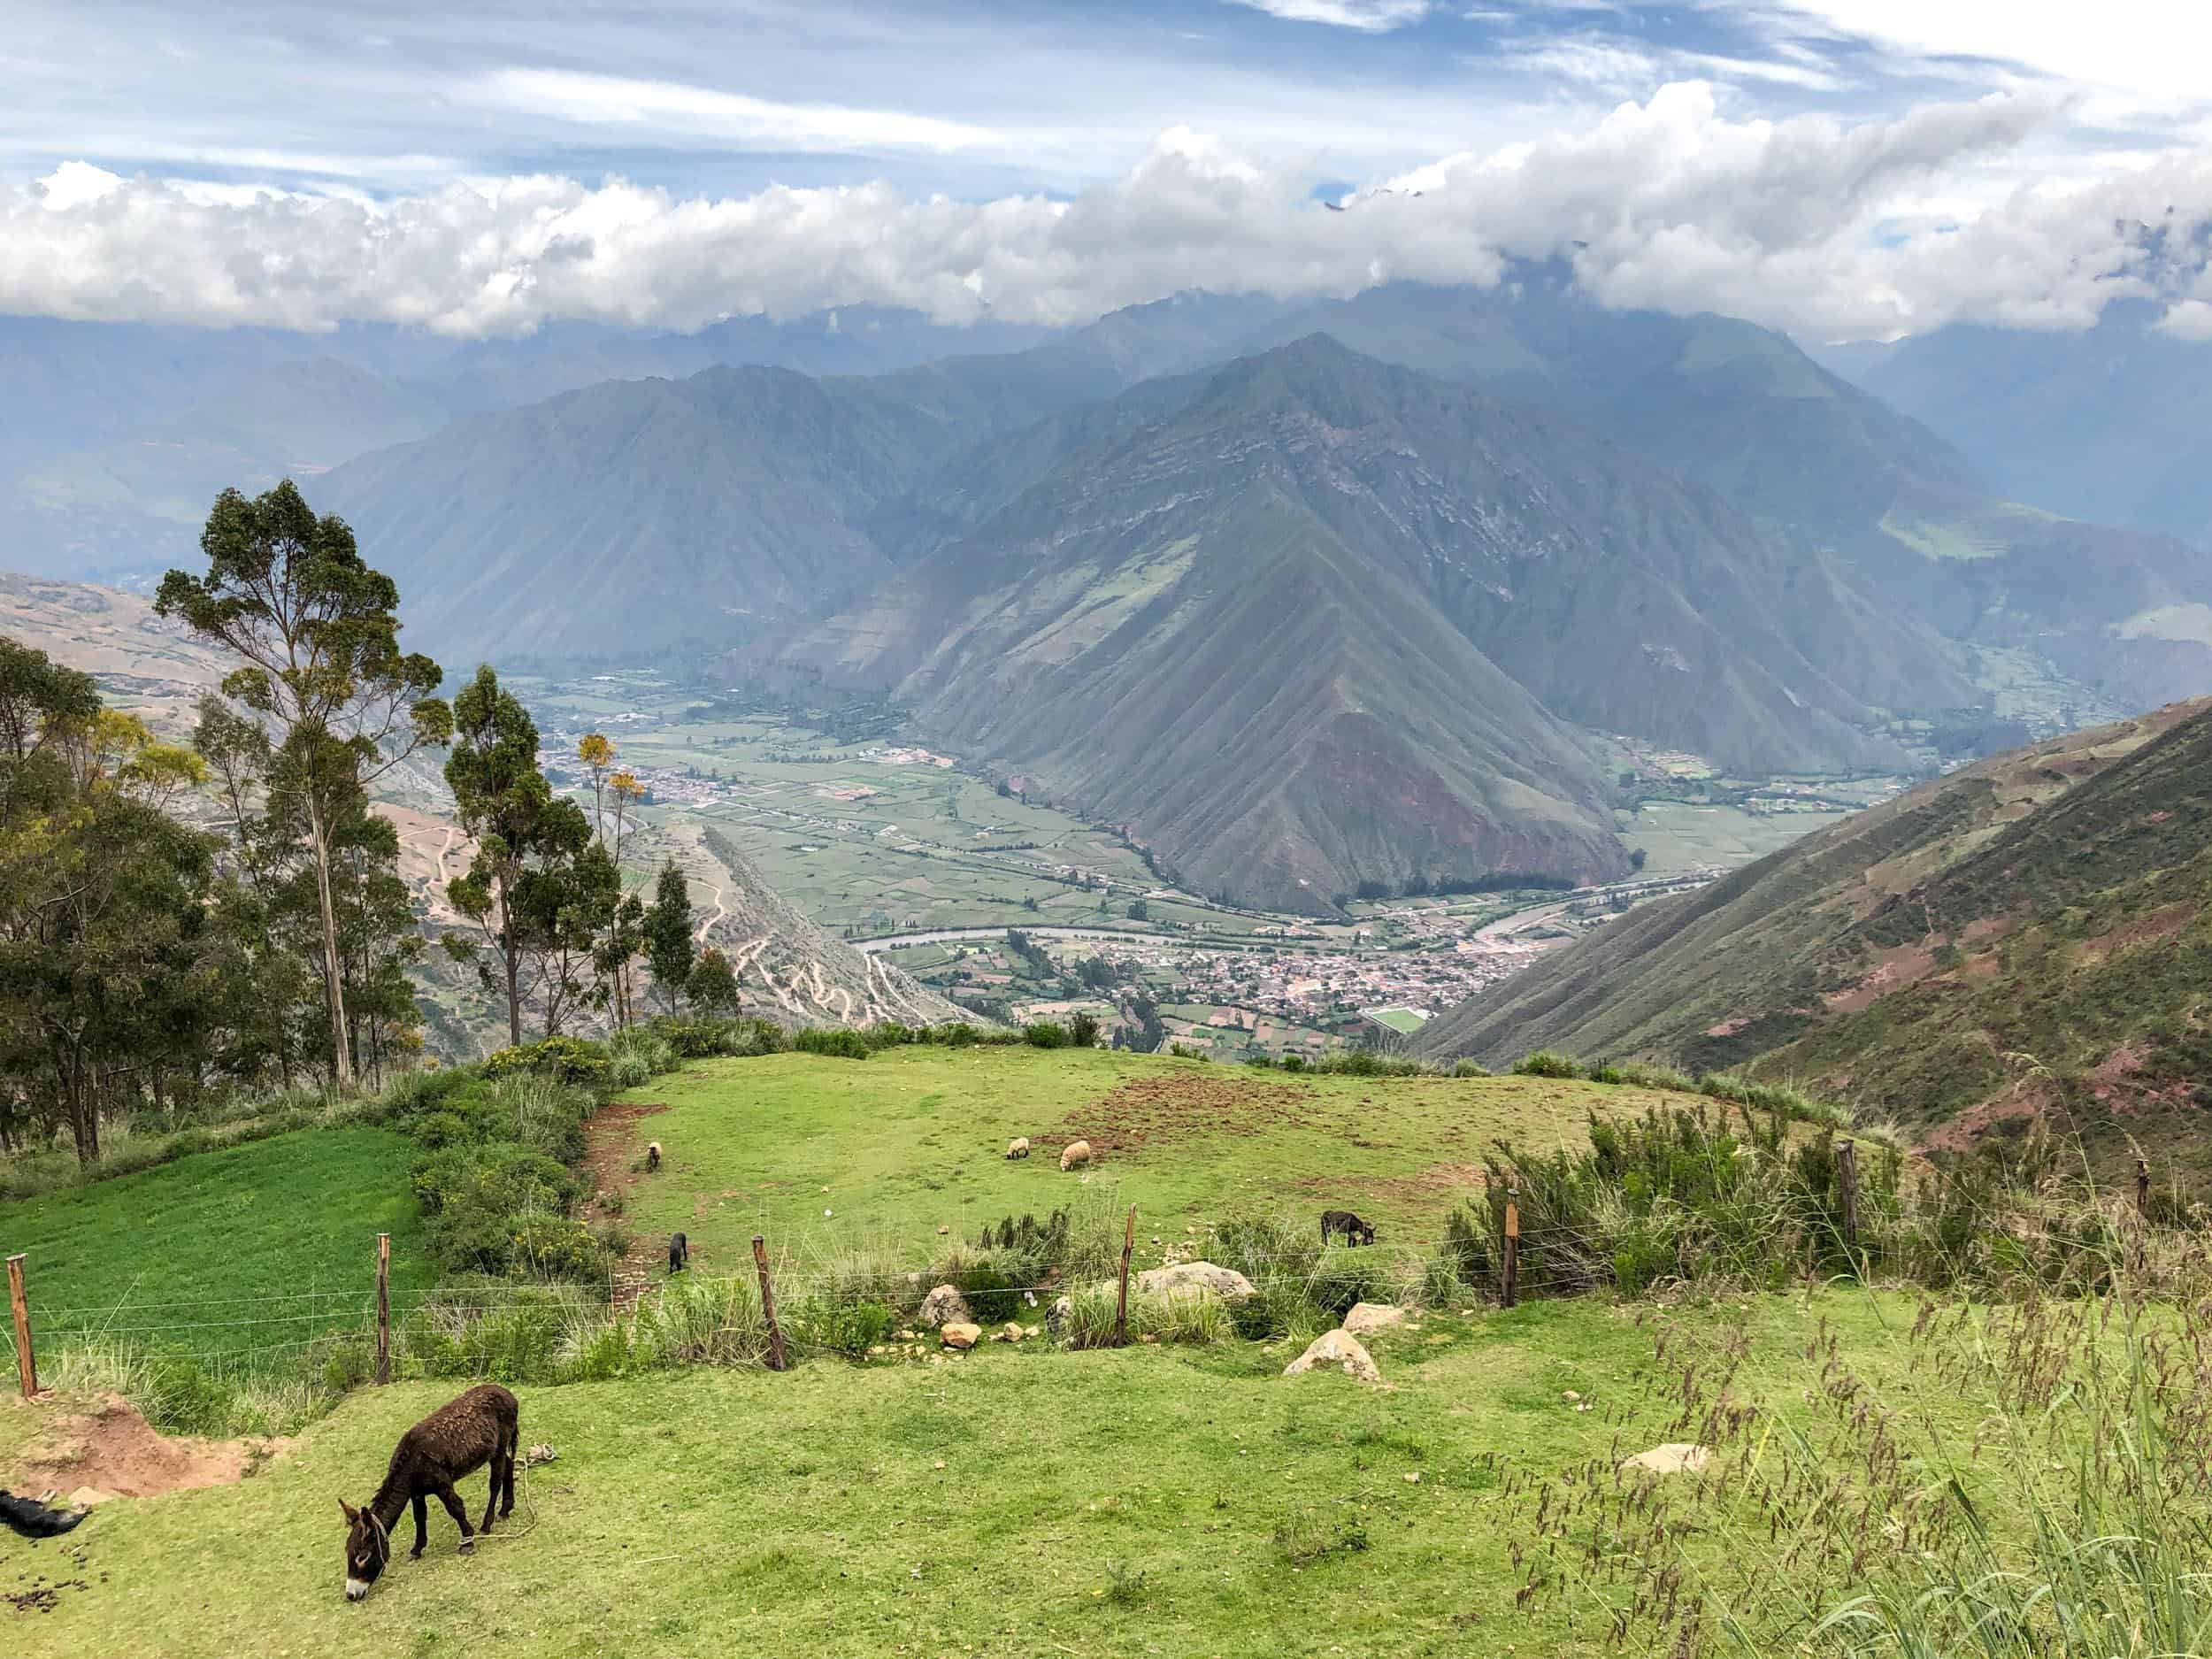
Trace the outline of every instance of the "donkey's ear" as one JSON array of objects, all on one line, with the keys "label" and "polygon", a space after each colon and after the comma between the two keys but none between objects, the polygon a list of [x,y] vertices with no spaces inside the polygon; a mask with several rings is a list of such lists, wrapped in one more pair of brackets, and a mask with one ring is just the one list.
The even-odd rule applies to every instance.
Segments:
[{"label": "donkey's ear", "polygon": [[347,1522],[349,1527],[357,1523],[361,1513],[341,1498],[338,1502]]}]

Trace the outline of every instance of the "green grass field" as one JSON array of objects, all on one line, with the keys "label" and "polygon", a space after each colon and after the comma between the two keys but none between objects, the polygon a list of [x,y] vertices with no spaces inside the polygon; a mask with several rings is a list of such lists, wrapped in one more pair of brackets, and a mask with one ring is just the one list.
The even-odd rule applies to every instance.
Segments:
[{"label": "green grass field", "polygon": [[[1901,1301],[1839,1293],[1724,1302],[1669,1317],[1590,1299],[1466,1319],[1443,1314],[1374,1340],[1385,1391],[1330,1375],[1284,1379],[1285,1355],[1249,1344],[1073,1354],[999,1346],[929,1367],[813,1363],[786,1375],[698,1370],[611,1383],[520,1391],[522,1440],[556,1445],[560,1461],[525,1474],[516,1520],[467,1558],[434,1502],[429,1555],[397,1561],[366,1602],[343,1601],[340,1498],[365,1501],[400,1431],[455,1391],[451,1384],[362,1390],[242,1484],[104,1506],[63,1544],[12,1542],[0,1568],[0,1594],[57,1586],[50,1611],[13,1613],[19,1640],[48,1659],[227,1655],[1594,1655],[1609,1652],[1603,1614],[1582,1596],[1548,1597],[1517,1612],[1515,1550],[1544,1551],[1527,1484],[1670,1439],[1679,1365],[1740,1330],[1753,1339],[1732,1388],[1796,1420],[1817,1416],[1820,1333],[1841,1336],[1864,1380],[1938,1421],[1965,1408],[1913,1390]],[[1759,1535],[1710,1532],[1687,1547],[1726,1586],[1766,1558]],[[0,1411],[0,1463],[33,1432],[35,1412]],[[480,1474],[461,1483],[473,1517],[486,1485]],[[1671,1325],[1667,1364],[1655,1363],[1655,1332]]]},{"label": "green grass field", "polygon": [[[73,1333],[100,1333],[163,1351],[221,1356],[263,1352],[357,1319],[373,1298],[375,1235],[391,1233],[395,1293],[426,1286],[431,1275],[418,1247],[421,1226],[407,1179],[412,1144],[391,1131],[356,1128],[302,1131],[182,1159],[141,1172],[0,1206],[0,1250],[25,1255],[35,1343],[42,1346]],[[13,1337],[9,1332],[5,1363],[13,1372]]]},{"label": "green grass field", "polygon": [[[738,1271],[757,1231],[802,1260],[862,1244],[892,1246],[922,1265],[941,1248],[940,1225],[961,1234],[1010,1214],[1046,1214],[1069,1201],[1086,1176],[1057,1169],[1058,1141],[1087,1137],[1101,1155],[1090,1176],[1139,1208],[1140,1246],[1233,1215],[1351,1209],[1380,1225],[1385,1245],[1431,1238],[1451,1207],[1473,1194],[1483,1158],[1500,1138],[1543,1150],[1580,1136],[1591,1110],[1625,1114],[1682,1097],[1552,1079],[1317,1077],[1111,1052],[917,1046],[884,1050],[864,1063],[797,1054],[699,1064],[623,1097],[667,1107],[628,1126],[639,1154],[649,1139],[664,1146],[667,1164],[629,1193],[625,1219],[642,1234],[686,1231],[700,1267]],[[1053,1140],[1020,1162],[1002,1156],[1015,1136]]]}]

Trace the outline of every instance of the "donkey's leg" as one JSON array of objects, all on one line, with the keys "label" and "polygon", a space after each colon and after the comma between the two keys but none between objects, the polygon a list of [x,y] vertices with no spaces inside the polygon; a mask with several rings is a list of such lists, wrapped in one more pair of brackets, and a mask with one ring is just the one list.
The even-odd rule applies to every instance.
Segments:
[{"label": "donkey's leg", "polygon": [[503,1462],[502,1454],[495,1449],[488,1464],[488,1492],[486,1507],[480,1529],[481,1532],[488,1535],[492,1532],[500,1493]]},{"label": "donkey's leg", "polygon": [[511,1515],[514,1503],[518,1428],[516,1435],[509,1440],[503,1462],[503,1483],[501,1512],[503,1518]]},{"label": "donkey's leg", "polygon": [[415,1541],[411,1553],[411,1559],[420,1559],[426,1544],[426,1503],[424,1494],[416,1494],[411,1502],[415,1526]]},{"label": "donkey's leg", "polygon": [[462,1502],[451,1483],[448,1482],[436,1489],[436,1494],[462,1532],[461,1548],[465,1552],[472,1550],[475,1535]]}]

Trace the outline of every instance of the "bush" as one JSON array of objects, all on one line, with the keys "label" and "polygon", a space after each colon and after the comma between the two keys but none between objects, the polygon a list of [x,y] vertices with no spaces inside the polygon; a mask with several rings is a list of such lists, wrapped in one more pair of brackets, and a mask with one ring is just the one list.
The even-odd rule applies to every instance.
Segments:
[{"label": "bush", "polygon": [[1281,1058],[1280,1064],[1282,1070],[1291,1072],[1301,1072],[1307,1069],[1306,1060],[1301,1053],[1286,1053]]},{"label": "bush", "polygon": [[1088,1048],[1096,1046],[1100,1027],[1098,1019],[1088,1011],[1075,1014],[1069,1023],[1068,1035],[1071,1045],[1077,1048]]},{"label": "bush", "polygon": [[1210,1059],[1210,1054],[1190,1044],[1179,1041],[1171,1043],[1170,1053],[1175,1057],[1204,1061]]},{"label": "bush", "polygon": [[495,1081],[524,1071],[552,1077],[562,1082],[589,1087],[604,1085],[611,1066],[607,1048],[597,1043],[566,1035],[496,1051],[482,1064],[482,1075]]},{"label": "bush", "polygon": [[1510,1069],[1513,1075],[1565,1079],[1581,1079],[1585,1075],[1584,1068],[1571,1058],[1548,1050],[1537,1050],[1525,1056]]},{"label": "bush", "polygon": [[872,1052],[870,1044],[860,1033],[846,1027],[805,1027],[794,1034],[792,1045],[795,1049],[811,1054],[859,1060],[866,1060]]},{"label": "bush", "polygon": [[1070,1039],[1068,1029],[1055,1021],[1040,1021],[1030,1025],[1024,1029],[1023,1039],[1029,1046],[1041,1049],[1057,1049],[1068,1045]]},{"label": "bush", "polygon": [[855,1360],[864,1358],[870,1348],[880,1344],[895,1322],[894,1310],[879,1302],[844,1303],[828,1301],[812,1301],[800,1306],[790,1322],[794,1337],[800,1344],[821,1348]]}]

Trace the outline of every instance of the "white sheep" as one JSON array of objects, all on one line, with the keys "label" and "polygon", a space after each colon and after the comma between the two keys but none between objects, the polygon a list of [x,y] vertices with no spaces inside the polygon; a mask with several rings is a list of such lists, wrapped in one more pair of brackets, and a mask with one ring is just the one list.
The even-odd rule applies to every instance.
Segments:
[{"label": "white sheep", "polygon": [[1093,1150],[1087,1140],[1078,1140],[1066,1146],[1061,1155],[1060,1167],[1063,1171],[1090,1164],[1093,1159]]},{"label": "white sheep", "polygon": [[1008,1146],[1005,1155],[1007,1160],[1025,1159],[1030,1156],[1031,1143],[1027,1137],[1018,1137],[1012,1140]]}]

